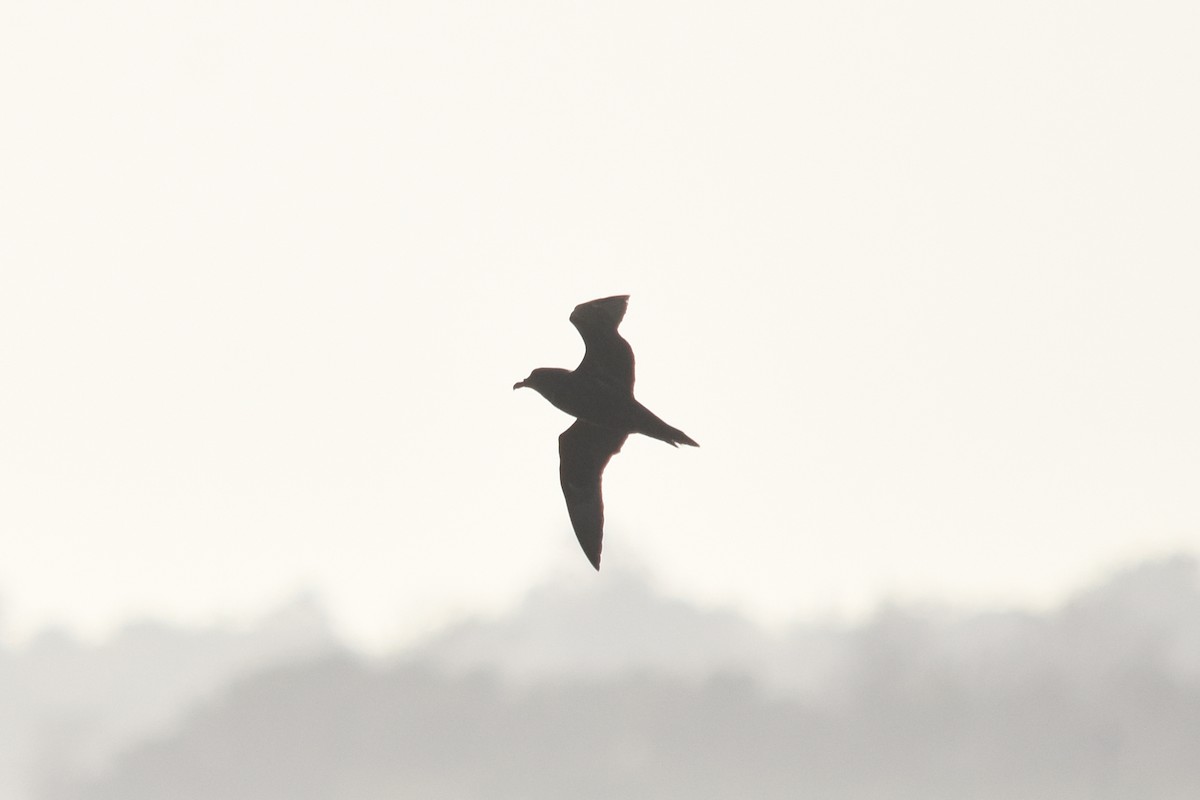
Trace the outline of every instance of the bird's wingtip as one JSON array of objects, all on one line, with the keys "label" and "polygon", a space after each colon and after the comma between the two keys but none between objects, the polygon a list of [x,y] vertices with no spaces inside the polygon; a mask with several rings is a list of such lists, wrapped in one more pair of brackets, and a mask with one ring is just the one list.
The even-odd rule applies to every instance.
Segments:
[{"label": "bird's wingtip", "polygon": [[616,327],[622,321],[627,309],[629,295],[616,295],[585,302],[576,306],[570,317],[570,321],[577,326],[587,326]]}]

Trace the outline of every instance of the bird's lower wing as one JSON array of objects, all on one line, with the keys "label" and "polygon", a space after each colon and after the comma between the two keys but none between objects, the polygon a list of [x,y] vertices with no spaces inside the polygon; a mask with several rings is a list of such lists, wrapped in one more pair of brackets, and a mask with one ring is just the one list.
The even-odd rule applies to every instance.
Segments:
[{"label": "bird's lower wing", "polygon": [[619,452],[628,435],[579,420],[559,436],[560,480],[571,522],[579,542],[592,565],[599,570],[602,545],[604,517],[601,487],[603,471],[612,456]]}]

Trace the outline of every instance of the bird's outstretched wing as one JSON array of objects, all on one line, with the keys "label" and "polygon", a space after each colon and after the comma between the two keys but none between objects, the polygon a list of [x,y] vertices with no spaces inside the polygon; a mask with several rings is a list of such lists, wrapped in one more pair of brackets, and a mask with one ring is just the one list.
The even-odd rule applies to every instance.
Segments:
[{"label": "bird's outstretched wing", "polygon": [[587,557],[594,567],[599,571],[602,545],[604,517],[601,485],[602,473],[612,456],[619,452],[628,434],[591,424],[583,420],[578,420],[559,436],[560,480],[569,515],[578,540]]},{"label": "bird's outstretched wing", "polygon": [[577,305],[570,316],[570,320],[580,332],[585,344],[585,354],[575,372],[586,377],[615,385],[631,391],[634,383],[634,357],[631,347],[619,334],[617,329],[626,311],[629,295],[624,295],[598,299]]}]

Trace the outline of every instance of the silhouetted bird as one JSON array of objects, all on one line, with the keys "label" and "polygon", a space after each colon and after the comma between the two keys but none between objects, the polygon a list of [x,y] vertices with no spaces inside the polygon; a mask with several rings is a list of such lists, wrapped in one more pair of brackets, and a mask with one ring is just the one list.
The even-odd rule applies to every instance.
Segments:
[{"label": "silhouetted bird", "polygon": [[640,433],[673,445],[699,445],[680,430],[672,428],[633,397],[634,359],[631,347],[616,331],[627,309],[628,295],[596,299],[576,306],[570,318],[585,342],[585,356],[574,371],[558,368],[539,368],[513,386],[533,388],[558,408],[578,419],[559,436],[560,480],[574,531],[589,561],[599,571],[603,532],[602,473],[612,456],[618,453],[630,433]]}]

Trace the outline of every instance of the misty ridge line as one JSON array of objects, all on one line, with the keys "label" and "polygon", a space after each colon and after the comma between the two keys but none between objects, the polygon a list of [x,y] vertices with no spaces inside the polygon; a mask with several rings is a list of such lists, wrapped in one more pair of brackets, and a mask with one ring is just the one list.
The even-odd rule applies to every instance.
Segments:
[{"label": "misty ridge line", "polygon": [[[109,651],[137,642],[231,641],[262,643],[252,651],[265,653],[279,650],[287,659],[309,652],[337,651],[375,663],[419,659],[433,652],[449,666],[466,657],[466,649],[519,645],[522,640],[551,633],[556,625],[584,628],[589,617],[608,624],[654,611],[615,635],[634,639],[658,625],[720,631],[728,635],[757,638],[760,642],[785,641],[798,634],[847,635],[896,619],[923,619],[927,625],[947,628],[979,622],[1001,620],[1034,622],[1062,616],[1111,592],[1148,582],[1151,575],[1182,595],[1194,586],[1200,592],[1200,559],[1185,552],[1116,569],[1106,577],[1074,591],[1060,604],[1038,612],[1018,606],[965,604],[931,599],[908,601],[884,598],[870,612],[854,619],[828,615],[800,616],[784,626],[768,629],[733,606],[709,606],[659,593],[652,578],[641,572],[616,569],[597,588],[552,580],[530,590],[512,611],[498,617],[469,617],[448,622],[416,639],[384,651],[359,649],[340,635],[318,592],[308,588],[247,623],[180,624],[139,614],[97,640],[81,637],[65,626],[48,624],[19,643],[6,645],[0,638],[0,658]],[[564,649],[577,639],[591,641],[600,649],[608,631],[585,630],[582,636],[564,636]],[[618,651],[610,658],[590,661],[596,667],[622,660]],[[0,635],[3,631],[3,608],[0,604]]]},{"label": "misty ridge line", "polygon": [[[463,771],[501,774],[525,757],[505,747],[540,749],[584,770],[584,754],[561,749],[580,735],[627,765],[633,785],[607,787],[622,796],[678,796],[654,764],[671,764],[675,737],[691,742],[687,758],[722,764],[723,753],[739,753],[788,786],[823,774],[828,797],[862,797],[863,786],[844,784],[866,740],[886,754],[898,781],[927,798],[932,778],[904,767],[905,747],[924,754],[951,750],[967,762],[1029,762],[1060,749],[1062,765],[1048,767],[1053,793],[1039,794],[1005,782],[1012,797],[1167,797],[1146,777],[1158,773],[1178,785],[1200,786],[1200,764],[1185,745],[1200,731],[1200,584],[1195,557],[1180,556],[1123,569],[1048,612],[962,612],[924,607],[885,606],[859,625],[800,623],[773,635],[731,611],[705,609],[659,595],[642,578],[614,571],[597,592],[566,585],[543,586],[505,617],[454,624],[386,659],[370,659],[345,647],[332,632],[319,604],[311,595],[251,630],[185,630],[157,624],[132,625],[100,646],[51,633],[21,649],[0,649],[0,796],[23,800],[166,797],[336,797],[303,789],[279,764],[307,763],[304,786],[365,781],[374,797],[432,780],[437,786]],[[1116,755],[1135,767],[1134,793],[1099,795],[1079,774],[1102,774]],[[757,738],[760,728],[781,730],[830,762],[826,767],[801,758],[804,775],[795,772],[792,748]],[[537,765],[524,762],[508,796],[560,796],[571,789],[568,773],[540,788],[522,780]],[[196,795],[178,782],[214,763],[227,778]],[[505,746],[461,733],[478,727],[515,731]],[[696,734],[723,725],[733,739],[697,742]],[[484,766],[465,765],[459,752],[468,739]],[[725,763],[729,775],[754,783],[738,763]],[[978,773],[957,789],[977,794]],[[321,735],[303,733],[305,726],[333,726]],[[456,797],[491,797],[485,787]],[[395,754],[413,750],[415,755],[398,766]],[[259,796],[244,793],[247,785],[266,787]],[[261,757],[236,760],[229,749]]]},{"label": "misty ridge line", "polygon": [[849,631],[896,614],[927,616],[945,621],[987,617],[1038,618],[1060,613],[1093,595],[1100,588],[1130,580],[1132,576],[1149,572],[1169,572],[1187,582],[1186,574],[1200,571],[1200,557],[1181,552],[1116,568],[1106,576],[1075,589],[1062,602],[1043,610],[1030,610],[1019,604],[978,604],[928,598],[905,600],[885,597],[876,602],[871,611],[853,618],[830,614],[798,615],[786,625],[766,627],[733,605],[701,605],[689,599],[659,593],[653,578],[640,570],[614,569],[599,589],[580,586],[553,578],[528,590],[512,612],[496,617],[469,616],[449,621],[414,639],[385,648],[360,648],[341,635],[334,620],[328,614],[320,592],[310,588],[301,589],[266,612],[237,623],[222,621],[206,624],[182,623],[137,613],[99,637],[85,637],[66,625],[49,622],[17,642],[4,643],[3,587],[0,587],[0,657],[50,650],[101,651],[124,642],[162,634],[182,640],[187,638],[280,639],[295,633],[310,646],[313,642],[371,660],[404,659],[430,646],[441,648],[473,631],[508,625],[515,619],[547,618],[539,606],[557,605],[561,616],[595,612],[594,604],[606,601],[612,609],[644,603],[742,626],[768,639],[786,638],[797,630]]}]

